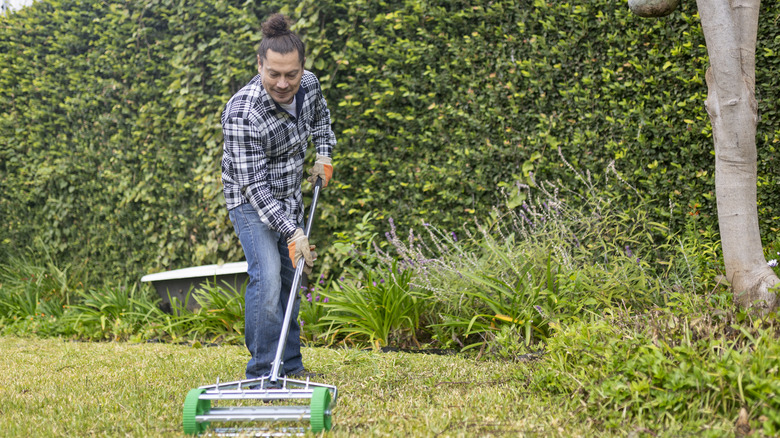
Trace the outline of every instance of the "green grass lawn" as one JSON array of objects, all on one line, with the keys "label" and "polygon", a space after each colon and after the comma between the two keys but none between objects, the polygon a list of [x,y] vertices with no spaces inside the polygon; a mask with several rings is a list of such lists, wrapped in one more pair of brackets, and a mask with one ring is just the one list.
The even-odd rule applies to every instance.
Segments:
[{"label": "green grass lawn", "polygon": [[[0,435],[12,437],[83,436],[182,436],[181,411],[185,395],[193,387],[241,378],[248,355],[243,347],[227,346],[200,348],[169,344],[83,343],[48,339],[0,337],[0,388]],[[334,426],[329,436],[605,436],[588,419],[576,414],[580,401],[575,397],[552,398],[525,390],[528,375],[536,364],[480,361],[462,357],[398,353],[385,353],[343,349],[306,348],[303,355],[307,367],[324,375],[322,382],[339,386],[340,396],[334,414]],[[632,429],[617,434],[630,435]]]}]

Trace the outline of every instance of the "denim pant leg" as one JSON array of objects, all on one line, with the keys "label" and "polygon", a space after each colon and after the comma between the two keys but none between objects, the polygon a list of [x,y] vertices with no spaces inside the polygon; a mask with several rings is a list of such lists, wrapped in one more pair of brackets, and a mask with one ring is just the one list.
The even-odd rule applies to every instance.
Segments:
[{"label": "denim pant leg", "polygon": [[[251,357],[246,370],[246,375],[249,380],[270,374],[280,335],[286,306],[294,274],[289,257],[286,243],[279,233],[271,229],[263,223],[251,204],[244,204],[229,211],[229,217],[240,240],[247,260],[249,280],[245,295],[245,341]],[[296,299],[285,350],[283,373],[295,373],[304,369],[300,352],[300,328],[297,322],[299,299]]]}]

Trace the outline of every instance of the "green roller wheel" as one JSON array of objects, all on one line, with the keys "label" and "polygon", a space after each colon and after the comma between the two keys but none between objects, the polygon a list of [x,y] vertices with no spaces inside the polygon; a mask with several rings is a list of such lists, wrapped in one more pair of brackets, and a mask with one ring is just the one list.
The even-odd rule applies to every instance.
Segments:
[{"label": "green roller wheel", "polygon": [[330,391],[325,388],[318,387],[313,389],[312,397],[310,407],[310,419],[311,429],[313,433],[318,433],[324,430],[329,431],[331,428],[331,414],[328,410],[331,398]]},{"label": "green roller wheel", "polygon": [[184,433],[190,435],[196,435],[206,430],[209,422],[204,422],[200,423],[196,421],[196,416],[208,413],[210,410],[211,404],[210,400],[200,400],[198,396],[207,390],[195,387],[195,389],[190,390],[185,399],[183,410],[183,425]]}]

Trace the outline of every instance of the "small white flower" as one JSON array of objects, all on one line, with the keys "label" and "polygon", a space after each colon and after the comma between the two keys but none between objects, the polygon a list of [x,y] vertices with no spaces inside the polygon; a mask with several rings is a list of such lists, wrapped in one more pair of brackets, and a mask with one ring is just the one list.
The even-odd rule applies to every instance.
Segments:
[{"label": "small white flower", "polygon": [[778,261],[775,259],[768,261],[768,266],[773,267],[777,267],[778,265]]}]

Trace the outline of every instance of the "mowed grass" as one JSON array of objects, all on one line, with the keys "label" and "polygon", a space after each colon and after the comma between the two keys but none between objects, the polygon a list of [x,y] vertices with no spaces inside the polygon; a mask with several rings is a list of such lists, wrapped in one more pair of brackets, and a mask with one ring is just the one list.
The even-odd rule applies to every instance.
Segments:
[{"label": "mowed grass", "polygon": [[[242,346],[226,346],[199,348],[168,344],[84,343],[50,339],[0,337],[0,435],[14,437],[81,436],[120,436],[169,437],[182,436],[181,411],[186,392],[197,386],[241,379],[248,354]],[[604,430],[595,430],[591,421],[575,414],[581,402],[575,397],[563,396],[553,398],[526,390],[526,382],[535,364],[475,360],[468,357],[379,352],[344,349],[305,348],[304,362],[310,370],[324,374],[321,382],[337,385],[340,393],[334,416],[334,426],[329,436],[605,436]],[[625,436],[631,429],[618,433]]]}]

